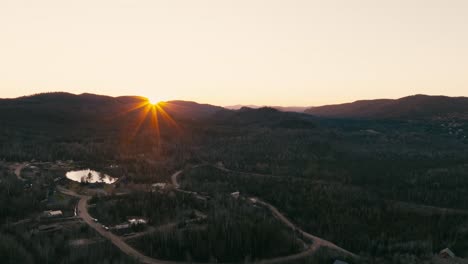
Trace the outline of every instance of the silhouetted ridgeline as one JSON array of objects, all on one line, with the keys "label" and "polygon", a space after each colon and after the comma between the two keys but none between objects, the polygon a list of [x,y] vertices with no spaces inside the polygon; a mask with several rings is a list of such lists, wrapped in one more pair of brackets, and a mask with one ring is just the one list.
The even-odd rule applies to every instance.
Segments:
[{"label": "silhouetted ridgeline", "polygon": [[444,119],[449,118],[468,119],[468,98],[464,97],[431,96],[423,95],[415,95],[393,100],[389,99],[363,100],[350,103],[313,107],[305,110],[306,113],[318,116],[326,117],[347,118],[368,118],[377,119],[381,118],[408,119]]}]

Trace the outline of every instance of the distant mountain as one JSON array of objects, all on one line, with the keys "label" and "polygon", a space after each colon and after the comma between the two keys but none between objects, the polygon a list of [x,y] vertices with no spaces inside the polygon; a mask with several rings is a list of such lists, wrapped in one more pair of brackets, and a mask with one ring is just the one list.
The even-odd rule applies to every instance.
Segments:
[{"label": "distant mountain", "polygon": [[287,112],[301,112],[301,113],[305,111],[305,110],[310,107],[300,106],[285,106],[287,107],[279,106],[272,106],[272,108],[274,108],[280,111]]},{"label": "distant mountain", "polygon": [[300,106],[267,106],[249,105],[234,105],[230,106],[225,106],[226,109],[234,110],[238,110],[244,107],[253,108],[251,109],[256,109],[264,107],[268,107],[276,109],[283,112],[303,112],[310,107]]},{"label": "distant mountain", "polygon": [[468,119],[468,97],[462,97],[433,96],[423,95],[415,95],[396,99],[361,100],[351,103],[313,107],[305,110],[305,113],[317,116],[339,118],[360,118],[373,119],[377,118],[394,119],[438,119],[451,118]]},{"label": "distant mountain", "polygon": [[68,93],[57,92],[59,93],[47,93],[21,97],[14,99],[0,99],[0,119],[5,121],[12,120],[27,122],[35,122],[46,121],[50,123],[59,122],[72,122],[78,120],[84,121],[110,115],[110,113],[120,105],[119,101],[115,98],[105,96],[101,96],[89,94],[76,95]]},{"label": "distant mountain", "polygon": [[[136,118],[144,110],[144,106],[148,104],[147,98],[137,96],[129,96],[113,97],[86,93],[78,95],[60,92],[53,92],[21,97],[13,99],[0,99],[0,122],[20,122],[24,123],[31,122],[35,123],[52,124],[57,123],[59,124],[81,122],[120,122],[127,119],[131,120]],[[168,101],[161,105],[165,112],[175,119],[192,120],[206,118],[212,115],[218,111],[227,111],[222,107],[186,101]]]},{"label": "distant mountain", "polygon": [[224,106],[224,108],[232,110],[238,110],[244,107],[246,107],[250,108],[255,109],[263,107],[264,106],[252,105],[246,105],[236,104],[238,105]]},{"label": "distant mountain", "polygon": [[190,101],[174,100],[172,101],[168,101],[163,104],[163,108],[171,115],[177,118],[185,119],[189,119],[193,120],[206,118],[211,116],[220,111],[227,111],[225,108],[208,104],[201,104]]},{"label": "distant mountain", "polygon": [[219,111],[208,120],[210,120],[215,123],[236,126],[255,126],[278,127],[296,129],[302,129],[315,128],[316,126],[315,118],[309,115],[303,113],[289,112],[283,112],[270,107],[253,108],[243,107],[239,110]]}]

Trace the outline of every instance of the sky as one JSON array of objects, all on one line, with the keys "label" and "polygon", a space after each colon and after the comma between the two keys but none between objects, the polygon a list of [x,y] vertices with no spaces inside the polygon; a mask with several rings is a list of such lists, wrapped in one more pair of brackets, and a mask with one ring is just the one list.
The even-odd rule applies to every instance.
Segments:
[{"label": "sky", "polygon": [[220,105],[246,104],[269,105],[321,105],[376,98],[396,98],[414,94],[427,94],[457,96],[468,96],[468,0],[196,0],[0,0],[0,99],[51,91],[65,91],[79,94],[85,92],[115,96],[124,95],[139,95],[148,97],[155,101],[181,99]]}]

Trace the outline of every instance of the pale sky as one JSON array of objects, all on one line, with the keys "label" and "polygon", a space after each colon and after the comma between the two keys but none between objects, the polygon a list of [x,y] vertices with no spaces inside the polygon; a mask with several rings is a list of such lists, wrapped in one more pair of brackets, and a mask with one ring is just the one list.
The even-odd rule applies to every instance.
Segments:
[{"label": "pale sky", "polygon": [[468,96],[468,0],[270,0],[60,0],[0,0],[0,97],[13,97],[47,91],[85,92],[110,95],[141,95],[159,100],[182,99],[220,105],[243,104],[272,105],[317,105],[373,98],[395,98],[419,93],[458,96]]}]

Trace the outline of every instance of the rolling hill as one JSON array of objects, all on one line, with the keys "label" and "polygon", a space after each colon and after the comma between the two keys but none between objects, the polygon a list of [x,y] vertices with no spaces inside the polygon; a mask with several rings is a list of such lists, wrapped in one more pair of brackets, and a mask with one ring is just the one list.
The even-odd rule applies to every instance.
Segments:
[{"label": "rolling hill", "polygon": [[444,119],[449,118],[464,119],[468,119],[468,97],[462,97],[432,96],[424,95],[416,95],[395,99],[362,100],[350,103],[323,106],[310,108],[304,111],[309,114],[322,117],[343,118],[385,119]]},{"label": "rolling hill", "polygon": [[[121,121],[126,118],[131,118],[143,109],[138,107],[146,103],[147,99],[139,96],[128,96],[114,97],[91,94],[83,94],[77,95],[69,93],[56,92],[54,93],[46,93],[12,99],[0,99],[0,119],[6,122],[10,121],[14,122],[18,121],[25,122],[70,123],[74,122],[117,121]],[[167,101],[162,106],[167,113],[176,119],[189,120],[203,119],[212,115],[218,111],[226,110],[222,107],[186,101]]]}]

